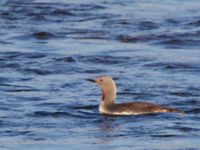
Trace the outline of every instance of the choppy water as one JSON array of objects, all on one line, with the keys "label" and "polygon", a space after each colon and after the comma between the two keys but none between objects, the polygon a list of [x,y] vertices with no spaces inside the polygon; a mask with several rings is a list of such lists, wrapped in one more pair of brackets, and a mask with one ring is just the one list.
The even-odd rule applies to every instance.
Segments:
[{"label": "choppy water", "polygon": [[[75,149],[97,149],[117,150],[134,149],[141,150],[146,149],[183,150],[193,150],[200,149],[200,44],[200,1],[196,0],[168,0],[164,1],[154,0],[143,0],[139,1],[127,0],[59,0],[55,1],[51,0],[1,0],[0,5],[0,150],[17,150],[28,149],[32,150]],[[186,115],[174,114],[164,114],[118,117],[111,117],[99,115],[97,108],[100,101],[100,93],[99,88],[86,81],[87,78],[93,78],[100,75],[109,75],[116,79],[118,90],[117,102],[127,102],[143,100],[185,110]]]}]

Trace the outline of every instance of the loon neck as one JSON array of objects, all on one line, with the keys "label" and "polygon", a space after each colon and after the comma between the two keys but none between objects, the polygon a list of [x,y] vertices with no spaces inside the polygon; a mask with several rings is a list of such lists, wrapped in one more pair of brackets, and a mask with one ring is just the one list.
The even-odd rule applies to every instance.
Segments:
[{"label": "loon neck", "polygon": [[114,105],[115,100],[116,96],[116,88],[114,88],[112,89],[106,90],[102,89],[102,97],[101,104],[106,106],[113,105]]},{"label": "loon neck", "polygon": [[108,113],[110,107],[114,105],[116,97],[116,89],[115,82],[112,80],[110,83],[105,86],[101,87],[102,89],[102,98],[101,102],[99,106],[99,111],[103,113]]}]

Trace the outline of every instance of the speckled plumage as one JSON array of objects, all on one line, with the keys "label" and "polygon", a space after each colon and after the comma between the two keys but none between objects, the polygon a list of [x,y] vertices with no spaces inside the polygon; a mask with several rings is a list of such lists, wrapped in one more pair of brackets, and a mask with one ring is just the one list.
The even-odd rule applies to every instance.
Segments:
[{"label": "speckled plumage", "polygon": [[130,103],[114,104],[106,106],[105,112],[101,112],[105,114],[120,115],[120,114],[123,115],[146,114],[154,113],[171,112],[176,112],[181,113],[183,112],[177,109],[170,108],[163,106],[158,105],[146,102],[134,102]]}]

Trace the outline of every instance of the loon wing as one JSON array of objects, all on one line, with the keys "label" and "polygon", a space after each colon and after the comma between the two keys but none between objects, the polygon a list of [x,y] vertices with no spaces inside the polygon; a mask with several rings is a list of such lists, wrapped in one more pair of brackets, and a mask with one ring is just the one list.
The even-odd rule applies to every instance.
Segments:
[{"label": "loon wing", "polygon": [[151,113],[168,112],[174,112],[183,113],[182,111],[177,109],[165,107],[166,106],[161,106],[156,104],[145,102],[132,102],[130,103],[116,104],[112,106],[109,108],[111,112],[115,113],[116,112],[120,113],[135,114],[146,114]]}]

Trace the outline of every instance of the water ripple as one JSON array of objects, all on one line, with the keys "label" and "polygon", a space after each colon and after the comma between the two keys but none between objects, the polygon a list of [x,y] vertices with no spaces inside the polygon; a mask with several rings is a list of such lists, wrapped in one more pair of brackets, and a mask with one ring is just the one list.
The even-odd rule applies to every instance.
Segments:
[{"label": "water ripple", "polygon": [[[199,26],[200,4],[195,0],[179,2],[170,0],[166,1],[140,1],[122,0],[118,1],[112,0],[108,1],[100,0],[94,2],[90,0],[76,1],[70,0],[66,1],[38,0],[31,1],[23,0],[1,0],[0,5],[0,126],[0,149],[27,149],[27,144],[29,149],[48,149],[53,145],[57,149],[68,146],[72,149],[86,148],[99,149],[106,147],[106,149],[148,149],[152,147],[156,149],[171,149],[165,145],[169,145],[175,149],[199,149],[199,123],[200,105],[199,100],[200,80],[199,75],[200,69],[199,65],[200,31]],[[100,93],[99,88],[85,80],[103,75],[113,76],[117,86],[117,102],[148,101],[184,110],[185,114],[156,114],[132,116],[119,116],[99,115],[98,110]]]}]

